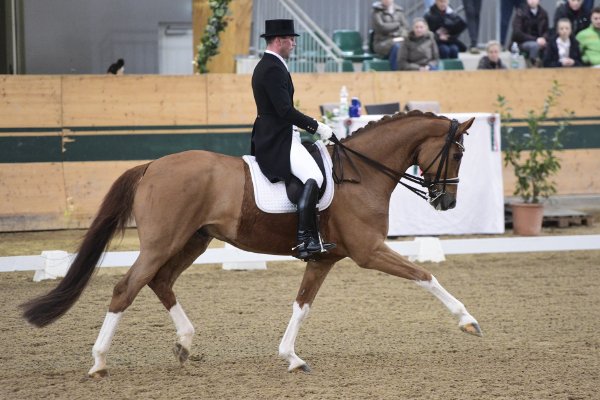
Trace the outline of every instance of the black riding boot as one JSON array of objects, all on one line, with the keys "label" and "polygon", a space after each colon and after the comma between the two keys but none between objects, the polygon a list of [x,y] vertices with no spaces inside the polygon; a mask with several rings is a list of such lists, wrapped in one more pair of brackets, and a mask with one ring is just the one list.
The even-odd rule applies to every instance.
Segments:
[{"label": "black riding boot", "polygon": [[318,222],[318,212],[317,207],[319,187],[314,179],[309,179],[304,186],[303,191],[297,204],[298,220],[298,229],[297,234],[298,244],[294,249],[299,251],[296,257],[305,261],[316,258],[317,254],[324,253],[336,246],[334,243],[323,243],[320,238]]}]

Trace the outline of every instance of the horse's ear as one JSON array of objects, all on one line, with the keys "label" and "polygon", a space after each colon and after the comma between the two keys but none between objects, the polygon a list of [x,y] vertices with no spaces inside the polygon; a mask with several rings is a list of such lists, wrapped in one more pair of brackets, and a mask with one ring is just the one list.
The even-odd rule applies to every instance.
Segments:
[{"label": "horse's ear", "polygon": [[466,133],[466,131],[470,128],[473,123],[475,119],[475,117],[473,117],[468,120],[460,124],[460,130],[458,130],[462,133]]}]

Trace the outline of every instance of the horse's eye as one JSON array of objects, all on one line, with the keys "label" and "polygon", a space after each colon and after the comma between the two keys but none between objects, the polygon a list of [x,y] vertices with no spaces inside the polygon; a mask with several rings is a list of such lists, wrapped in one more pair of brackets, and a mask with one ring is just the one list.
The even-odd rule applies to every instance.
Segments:
[{"label": "horse's eye", "polygon": [[453,156],[454,160],[459,161],[462,159],[463,154],[461,153],[455,153]]}]

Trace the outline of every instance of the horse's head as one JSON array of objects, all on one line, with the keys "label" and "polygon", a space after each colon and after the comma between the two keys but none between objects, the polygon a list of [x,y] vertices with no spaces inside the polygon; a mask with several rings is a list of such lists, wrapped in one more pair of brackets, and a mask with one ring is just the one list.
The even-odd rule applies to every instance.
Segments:
[{"label": "horse's head", "polygon": [[455,207],[458,181],[458,174],[463,153],[465,150],[463,144],[463,136],[471,126],[475,118],[472,118],[460,125],[456,120],[452,120],[445,130],[445,134],[429,136],[420,147],[420,150],[417,157],[417,163],[423,172],[422,175],[429,193],[429,202],[437,210],[447,210]]}]

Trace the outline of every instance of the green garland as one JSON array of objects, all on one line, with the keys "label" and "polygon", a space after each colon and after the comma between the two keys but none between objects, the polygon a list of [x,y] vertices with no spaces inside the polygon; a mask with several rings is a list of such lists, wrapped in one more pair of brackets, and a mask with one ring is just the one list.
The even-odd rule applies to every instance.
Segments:
[{"label": "green garland", "polygon": [[231,0],[211,0],[209,3],[210,10],[212,11],[212,15],[209,19],[197,49],[198,51],[196,61],[197,70],[201,73],[208,73],[207,64],[210,58],[219,53],[218,49],[220,42],[219,35],[226,27],[228,23],[226,18],[228,11],[228,6]]}]

